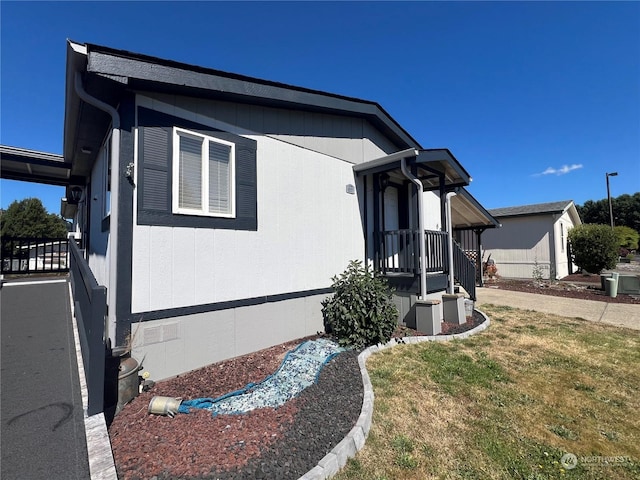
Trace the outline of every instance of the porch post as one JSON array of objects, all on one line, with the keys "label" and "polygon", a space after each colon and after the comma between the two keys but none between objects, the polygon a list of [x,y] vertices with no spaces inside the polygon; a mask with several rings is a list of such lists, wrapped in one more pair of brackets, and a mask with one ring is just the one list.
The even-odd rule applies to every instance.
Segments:
[{"label": "porch post", "polygon": [[416,186],[418,193],[418,217],[419,239],[420,269],[420,299],[425,299],[427,294],[426,275],[426,255],[425,234],[423,208],[423,183],[408,171],[406,163],[406,159],[404,156],[401,160],[401,169],[404,175]]},{"label": "porch post", "polygon": [[453,295],[454,291],[454,271],[453,248],[453,233],[451,213],[451,198],[457,194],[454,192],[450,192],[445,195],[446,211],[446,219],[448,242],[448,258],[449,272],[448,293]]},{"label": "porch post", "polygon": [[373,255],[374,269],[377,270],[380,268],[380,242],[379,238],[380,234],[380,191],[379,178],[378,174],[372,174],[373,194],[373,200],[372,198],[373,206],[373,239],[374,243],[373,248]]},{"label": "porch post", "polygon": [[481,236],[483,232],[483,229],[475,229],[476,239],[476,265],[478,281],[479,286],[483,288],[482,261],[482,251]]}]

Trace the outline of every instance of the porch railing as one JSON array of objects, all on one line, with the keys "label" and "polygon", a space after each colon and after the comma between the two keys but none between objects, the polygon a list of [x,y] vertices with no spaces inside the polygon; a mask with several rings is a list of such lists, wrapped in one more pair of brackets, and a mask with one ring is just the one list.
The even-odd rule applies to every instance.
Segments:
[{"label": "porch railing", "polygon": [[476,300],[476,267],[475,263],[465,252],[458,243],[454,241],[453,245],[454,277],[469,295],[471,299]]},{"label": "porch railing", "polygon": [[[383,231],[378,235],[379,247],[378,270],[384,274],[392,273],[409,274],[419,274],[419,262],[420,258],[419,243],[419,230],[404,229],[400,230]],[[440,231],[425,231],[426,255],[426,271],[430,273],[447,271],[447,233]]]},{"label": "porch railing", "polygon": [[[411,274],[418,275],[420,271],[419,230],[400,229],[380,232],[376,237],[378,247],[377,270],[384,274]],[[448,273],[448,251],[447,232],[426,230],[425,235],[426,258],[425,263],[427,273]],[[467,256],[459,245],[454,241],[454,277],[473,299],[475,299],[475,264]]]},{"label": "porch railing", "polygon": [[88,392],[88,415],[100,414],[104,409],[105,361],[105,352],[106,348],[105,339],[106,287],[98,284],[81,252],[73,239],[72,239],[69,243],[71,281],[73,292],[73,297],[83,359]]},{"label": "porch railing", "polygon": [[68,255],[68,238],[25,238],[3,237],[1,248],[1,269],[3,274],[18,274],[67,272],[69,268]]}]

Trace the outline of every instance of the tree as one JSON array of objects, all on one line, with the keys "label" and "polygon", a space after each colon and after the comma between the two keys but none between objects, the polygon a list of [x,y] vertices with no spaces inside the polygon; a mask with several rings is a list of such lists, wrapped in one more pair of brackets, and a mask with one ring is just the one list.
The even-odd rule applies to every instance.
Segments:
[{"label": "tree", "polygon": [[[634,229],[636,232],[640,232],[640,192],[637,192],[632,195],[626,194],[621,195],[612,199],[612,206],[615,225],[624,226]],[[610,220],[608,199],[596,200],[598,201],[588,200],[581,206],[577,205],[577,209],[583,223],[596,224],[610,224]]]},{"label": "tree", "polygon": [[617,237],[619,247],[629,250],[634,250],[638,248],[638,243],[640,236],[637,231],[629,227],[623,226],[617,226],[613,229]]},{"label": "tree", "polygon": [[609,225],[583,224],[575,227],[569,231],[568,237],[571,247],[573,261],[578,267],[591,273],[599,274],[602,270],[616,267],[618,256],[618,240],[616,235]]},{"label": "tree", "polygon": [[13,202],[9,205],[8,209],[2,212],[0,218],[0,233],[3,237],[36,238],[63,238],[67,236],[67,222],[61,217],[57,215],[48,213],[42,203],[38,198],[28,198],[23,200]]}]

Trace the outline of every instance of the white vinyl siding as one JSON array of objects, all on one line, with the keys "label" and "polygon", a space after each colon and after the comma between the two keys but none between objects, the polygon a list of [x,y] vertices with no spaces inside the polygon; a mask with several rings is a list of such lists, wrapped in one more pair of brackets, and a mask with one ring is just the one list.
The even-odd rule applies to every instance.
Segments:
[{"label": "white vinyl siding", "polygon": [[173,135],[174,139],[173,144],[173,213],[235,218],[234,188],[234,172],[235,144],[174,127]]},{"label": "white vinyl siding", "polygon": [[[358,197],[345,193],[345,184],[355,183],[352,166],[348,163],[266,137],[256,137],[261,160],[258,165],[258,201],[260,228],[255,231],[196,227],[180,227],[134,224],[132,279],[132,312],[141,312],[200,305],[330,287],[331,277],[344,270],[350,259],[363,257],[364,243]],[[247,280],[249,271],[264,272]],[[296,172],[296,182],[291,182],[291,172]]]}]

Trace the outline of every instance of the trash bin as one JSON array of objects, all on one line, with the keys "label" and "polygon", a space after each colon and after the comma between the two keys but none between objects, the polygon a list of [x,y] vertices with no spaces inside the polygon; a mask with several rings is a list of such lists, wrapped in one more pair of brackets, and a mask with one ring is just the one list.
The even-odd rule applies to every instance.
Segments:
[{"label": "trash bin", "polygon": [[138,371],[142,368],[134,358],[128,357],[124,357],[120,360],[118,380],[118,400],[116,408],[116,414],[123,408],[125,404],[129,402],[139,394],[139,382]]},{"label": "trash bin", "polygon": [[464,303],[465,315],[468,318],[473,316],[474,306],[474,301],[469,299],[465,299]]},{"label": "trash bin", "polygon": [[612,277],[611,273],[606,273],[604,274],[600,274],[601,288],[601,290],[605,291],[605,287],[606,279],[611,278],[613,278]]},{"label": "trash bin", "polygon": [[605,294],[611,298],[615,298],[617,295],[617,284],[616,279],[612,278],[607,278],[605,281]]}]

